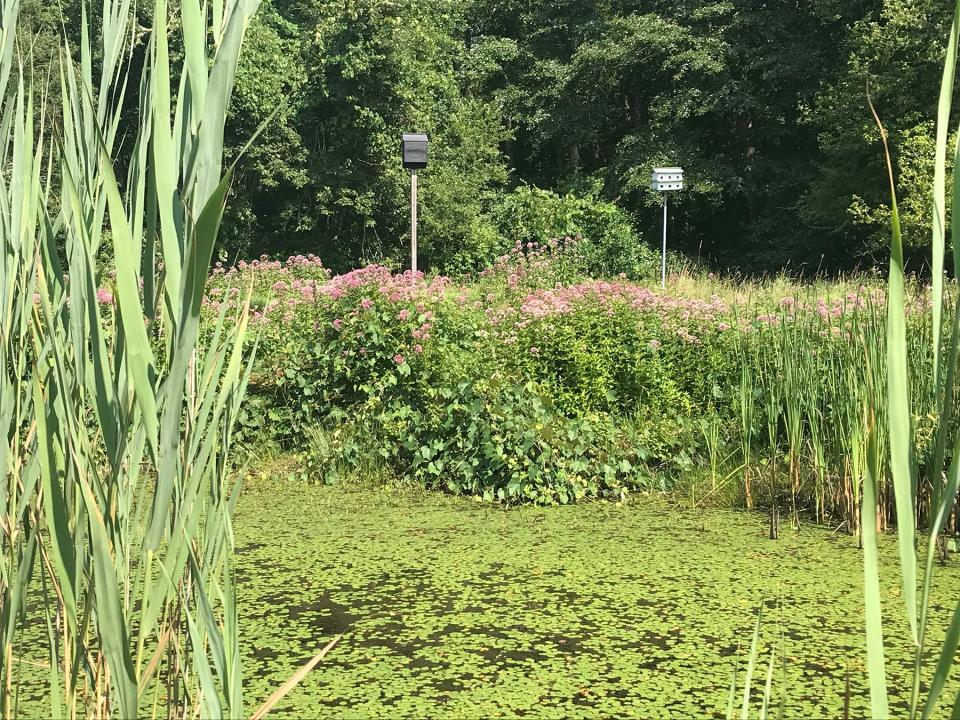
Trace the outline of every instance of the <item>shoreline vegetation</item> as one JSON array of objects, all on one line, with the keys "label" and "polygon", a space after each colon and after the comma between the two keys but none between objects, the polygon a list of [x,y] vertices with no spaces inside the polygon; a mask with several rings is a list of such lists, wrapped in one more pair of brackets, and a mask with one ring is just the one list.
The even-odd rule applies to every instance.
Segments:
[{"label": "shoreline vegetation", "polygon": [[[589,497],[613,497],[646,487],[681,491],[698,501],[777,509],[784,522],[807,516],[858,533],[866,432],[864,402],[884,400],[886,293],[882,282],[867,276],[800,284],[783,277],[762,281],[726,280],[707,273],[674,275],[666,292],[620,278],[598,281],[583,274],[575,238],[516,246],[482,274],[458,279],[393,272],[377,264],[333,277],[314,256],[296,256],[285,261],[260,260],[214,271],[203,306],[208,317],[236,308],[242,287],[252,286],[251,324],[258,338],[258,355],[239,428],[246,445],[266,444],[302,454],[305,478],[331,481],[364,467],[427,487],[509,503],[566,503]],[[917,458],[929,457],[937,412],[928,364],[932,354],[929,286],[911,285],[907,302],[907,332]],[[889,527],[892,516],[892,487],[880,483],[880,529]],[[921,487],[920,517],[928,504]]]}]

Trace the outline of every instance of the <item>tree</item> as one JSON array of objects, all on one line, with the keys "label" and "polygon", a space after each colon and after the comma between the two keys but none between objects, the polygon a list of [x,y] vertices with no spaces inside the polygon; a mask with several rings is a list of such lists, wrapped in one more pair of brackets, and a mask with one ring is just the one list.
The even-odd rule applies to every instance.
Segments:
[{"label": "tree", "polygon": [[816,130],[805,123],[805,112],[824,80],[843,59],[841,38],[851,13],[840,3],[819,0],[803,3],[719,2],[649,3],[627,2],[583,3],[573,0],[531,4],[498,0],[475,0],[471,7],[472,24],[480,29],[472,53],[476,70],[473,85],[497,102],[518,140],[507,149],[518,178],[557,190],[584,188],[601,179],[604,196],[630,210],[638,226],[653,231],[660,201],[649,189],[649,171],[656,163],[684,164],[689,182],[675,210],[687,250],[711,254],[715,260],[752,267],[814,260],[819,254],[815,230],[804,224],[796,206],[815,171],[818,151]]},{"label": "tree", "polygon": [[509,135],[485,101],[462,92],[459,73],[463,50],[461,11],[443,0],[277,0],[256,29],[238,87],[238,109],[234,116],[235,135],[242,138],[253,124],[268,116],[283,98],[287,98],[261,152],[244,169],[238,191],[244,211],[233,218],[235,245],[248,238],[272,251],[310,249],[339,269],[364,261],[392,257],[397,265],[404,264],[408,231],[408,178],[400,163],[400,137],[403,131],[424,131],[431,136],[430,166],[421,173],[421,250],[425,266],[462,270],[484,261],[497,241],[483,211],[493,192],[504,183],[507,173],[498,147]]},{"label": "tree", "polygon": [[421,174],[421,266],[450,271],[476,269],[512,242],[495,219],[506,193],[528,184],[580,200],[615,204],[641,234],[658,237],[661,198],[649,189],[650,170],[656,164],[680,164],[686,169],[687,189],[670,204],[677,246],[714,264],[758,271],[787,267],[806,272],[841,269],[884,260],[886,218],[883,161],[866,99],[866,78],[890,133],[900,177],[909,252],[922,253],[928,241],[924,173],[932,161],[934,104],[949,13],[931,0],[798,0],[643,0],[272,0],[252,27],[227,136],[235,153],[245,137],[272,116],[261,143],[240,167],[225,231],[225,255],[316,251],[338,270],[372,259],[405,266],[408,234],[408,179],[399,162],[400,134],[423,130],[431,135],[431,166]]},{"label": "tree", "polygon": [[906,253],[916,270],[930,249],[929,178],[932,174],[937,91],[941,76],[945,43],[952,14],[949,7],[929,0],[884,0],[853,24],[845,45],[850,57],[835,78],[822,89],[809,113],[808,123],[818,131],[822,160],[801,202],[802,214],[810,223],[822,227],[832,242],[846,245],[852,255],[872,264],[884,261],[888,250],[889,194],[879,133],[867,104],[867,88],[890,136],[890,143],[897,169]]}]

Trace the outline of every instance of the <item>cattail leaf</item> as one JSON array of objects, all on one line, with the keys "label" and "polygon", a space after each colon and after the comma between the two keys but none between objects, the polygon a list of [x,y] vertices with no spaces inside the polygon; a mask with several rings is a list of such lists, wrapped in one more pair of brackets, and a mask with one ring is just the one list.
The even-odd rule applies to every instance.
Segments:
[{"label": "cattail leaf", "polygon": [[932,340],[934,385],[939,386],[939,360],[942,326],[942,314],[943,308],[946,211],[945,198],[946,176],[946,158],[957,57],[958,34],[960,30],[960,3],[955,8],[953,21],[948,42],[941,83],[938,105],[936,129],[932,213],[932,293],[933,335]]},{"label": "cattail leaf", "polygon": [[196,671],[199,682],[199,691],[203,709],[201,717],[210,718],[220,718],[224,717],[218,689],[205,652],[203,649],[206,645],[207,637],[198,627],[189,608],[185,602],[184,610],[186,617],[190,636],[194,651],[191,655],[193,667]]},{"label": "cattail leaf", "polygon": [[175,219],[178,212],[182,217],[180,196],[177,187],[177,156],[174,151],[170,125],[171,112],[169,44],[167,26],[167,0],[156,0],[154,7],[153,50],[151,94],[152,105],[151,122],[152,151],[150,168],[156,197],[155,205],[159,220],[160,244],[166,278],[165,300],[170,315],[175,323],[181,314],[181,300],[178,292],[183,263],[184,241],[182,227]]},{"label": "cattail leaf", "polygon": [[917,563],[915,547],[915,480],[907,357],[906,320],[903,245],[892,162],[887,144],[887,133],[874,110],[875,118],[880,129],[887,164],[891,201],[891,253],[889,267],[887,309],[887,397],[889,432],[890,473],[892,477],[897,517],[898,541],[902,581],[902,592],[913,643],[920,644],[917,613]]},{"label": "cattail leaf", "polygon": [[728,700],[724,717],[728,720],[733,720],[734,716],[734,710],[736,702],[736,692],[737,674],[739,658],[737,658],[734,663],[734,667],[731,673],[731,680],[728,693]]},{"label": "cattail leaf", "polygon": [[877,480],[880,461],[874,424],[868,421],[866,459],[863,478],[862,511],[861,509],[864,574],[865,618],[867,647],[867,666],[869,679],[872,717],[880,719],[889,717],[885,668],[885,659],[876,524],[877,506]]},{"label": "cattail leaf", "polygon": [[941,694],[954,664],[957,652],[960,647],[960,602],[955,609],[945,637],[923,709],[922,718],[926,720],[931,717],[937,706]]},{"label": "cattail leaf", "polygon": [[750,652],[747,661],[742,698],[741,712],[740,716],[741,720],[748,720],[749,716],[750,700],[753,675],[756,662],[758,655],[761,621],[763,612],[763,604],[761,604],[758,611],[751,643]]},{"label": "cattail leaf", "polygon": [[133,242],[122,199],[112,165],[112,161],[101,142],[103,185],[107,198],[116,269],[116,285],[119,298],[118,302],[127,368],[131,376],[133,394],[139,406],[148,444],[155,456],[159,455],[158,439],[159,431],[157,404],[154,386],[156,378],[156,368],[145,325],[145,315],[141,304],[138,283],[139,258],[133,257]]},{"label": "cattail leaf", "polygon": [[227,173],[200,214],[193,232],[183,275],[180,296],[183,300],[180,323],[170,364],[170,372],[163,387],[163,413],[161,419],[157,483],[146,540],[147,547],[154,550],[158,547],[164,530],[177,476],[180,457],[179,445],[181,418],[183,410],[186,374],[196,345],[201,305],[214,244],[218,231],[232,174]]},{"label": "cattail leaf", "polygon": [[195,204],[203,205],[214,192],[219,182],[223,163],[223,122],[233,88],[242,40],[250,20],[259,5],[259,0],[235,0],[227,5],[227,14],[221,39],[214,58],[204,99],[203,116],[200,123],[198,143],[199,152],[194,180],[193,195]]},{"label": "cattail leaf", "polygon": [[[64,589],[63,595],[68,621],[76,626],[77,608],[75,602],[77,581],[73,574],[75,563],[73,536],[66,512],[67,507],[62,484],[65,474],[60,468],[62,463],[58,463],[56,438],[59,422],[52,403],[48,403],[41,386],[41,373],[38,366],[34,371],[32,386],[37,438],[36,449],[39,462],[39,472],[44,501],[44,516],[51,541],[51,552],[59,582]],[[36,350],[39,356],[39,339]]]},{"label": "cattail leaf", "polygon": [[[201,108],[204,106],[208,82],[208,76],[205,4],[201,15],[201,0],[183,0],[181,4],[185,69],[185,78],[190,87],[190,98],[189,107]],[[196,135],[197,127],[201,120],[200,116],[190,118],[194,127],[190,127],[190,135]],[[217,167],[218,173],[222,169]]]},{"label": "cattail leaf", "polygon": [[[204,579],[204,572],[197,560],[195,553],[191,550],[190,557],[190,562],[194,584],[194,591],[193,598],[196,603],[202,634],[206,642],[196,646],[205,657],[208,651],[213,664],[213,668],[220,680],[222,686],[226,687],[226,675],[227,663],[221,631],[208,598],[208,586]],[[218,537],[224,537],[219,532]]]},{"label": "cattail leaf", "polygon": [[770,703],[772,692],[772,686],[776,655],[774,647],[771,651],[767,672],[761,708],[759,715],[759,720],[766,720]]}]

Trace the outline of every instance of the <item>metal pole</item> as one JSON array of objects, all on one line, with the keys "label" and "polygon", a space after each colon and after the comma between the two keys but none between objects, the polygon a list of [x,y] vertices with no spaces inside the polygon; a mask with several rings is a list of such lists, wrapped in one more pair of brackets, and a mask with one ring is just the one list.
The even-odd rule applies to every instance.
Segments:
[{"label": "metal pole", "polygon": [[666,279],[666,264],[667,242],[667,193],[664,193],[663,210],[663,234],[662,253],[661,276],[661,287],[665,289]]},{"label": "metal pole", "polygon": [[411,269],[413,273],[417,273],[417,173],[416,169],[411,169],[410,173],[411,177]]}]

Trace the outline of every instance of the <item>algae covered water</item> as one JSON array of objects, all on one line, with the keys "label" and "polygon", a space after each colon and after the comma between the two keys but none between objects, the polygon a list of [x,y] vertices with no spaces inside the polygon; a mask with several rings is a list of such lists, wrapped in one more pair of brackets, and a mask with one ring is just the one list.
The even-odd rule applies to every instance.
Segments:
[{"label": "algae covered water", "polygon": [[[575,506],[503,508],[466,499],[378,488],[350,489],[259,478],[245,488],[236,521],[247,705],[256,706],[338,633],[341,642],[274,711],[278,716],[371,717],[605,717],[724,716],[735,660],[746,659],[758,608],[765,606],[762,626],[764,667],[771,648],[776,646],[775,701],[784,700],[787,717],[841,717],[848,691],[852,718],[869,715],[864,655],[861,556],[856,539],[820,526],[784,527],[777,541],[770,541],[764,515],[733,511],[678,508],[657,497],[639,497],[625,504],[593,503]],[[893,538],[885,538],[881,550],[888,643],[888,683],[903,702],[911,663],[900,605]],[[932,611],[936,630],[931,647],[938,647],[960,584],[960,556],[937,572]],[[959,684],[954,678],[946,696],[952,698]]]}]

